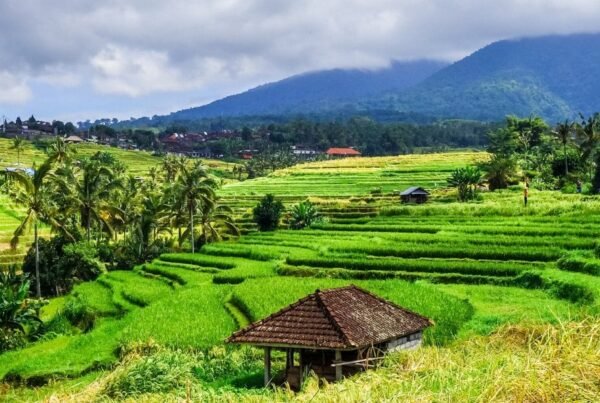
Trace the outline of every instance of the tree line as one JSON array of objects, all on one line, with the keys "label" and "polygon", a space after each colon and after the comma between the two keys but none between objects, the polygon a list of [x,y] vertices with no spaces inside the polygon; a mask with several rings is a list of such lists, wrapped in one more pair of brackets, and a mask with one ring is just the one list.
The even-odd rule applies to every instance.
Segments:
[{"label": "tree line", "polygon": [[[89,157],[79,157],[71,147],[59,136],[47,150],[47,158],[33,173],[22,170],[6,171],[3,187],[14,201],[25,208],[25,215],[11,241],[11,246],[16,247],[24,235],[32,229],[34,241],[25,258],[23,271],[30,274],[37,296],[53,296],[67,293],[76,281],[92,279],[107,268],[131,269],[135,265],[174,248],[189,248],[192,252],[203,244],[239,234],[229,208],[219,204],[216,192],[220,183],[200,161],[167,156],[159,167],[152,168],[146,177],[135,177],[127,172],[126,167],[108,152],[99,152]],[[41,239],[39,233],[42,228],[49,228],[54,236],[50,239]]]},{"label": "tree line", "polygon": [[486,182],[490,190],[503,189],[521,182],[527,187],[531,186],[540,189],[574,191],[592,194],[600,194],[600,113],[587,116],[580,115],[577,121],[566,120],[552,126],[539,117],[520,118],[513,116],[508,116],[503,126],[489,132],[487,150],[491,155],[490,159],[476,167],[466,167],[455,171],[448,180],[449,184],[458,189],[459,200],[468,200],[476,197],[478,185]]}]

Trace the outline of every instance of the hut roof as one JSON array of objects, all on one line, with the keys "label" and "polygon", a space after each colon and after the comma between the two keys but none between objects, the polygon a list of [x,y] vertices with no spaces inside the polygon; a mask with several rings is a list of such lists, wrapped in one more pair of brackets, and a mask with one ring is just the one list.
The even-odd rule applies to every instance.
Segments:
[{"label": "hut roof", "polygon": [[321,349],[355,349],[399,338],[422,330],[432,324],[429,319],[400,307],[351,284],[350,286],[322,291],[318,290],[283,309],[234,333],[226,342],[233,343],[246,343],[265,346],[298,347]]},{"label": "hut roof", "polygon": [[333,148],[329,148],[326,152],[326,154],[331,155],[349,156],[354,155],[360,155],[362,154],[358,151],[352,148],[339,148],[331,147]]},{"label": "hut roof", "polygon": [[84,142],[84,140],[80,137],[75,135],[71,135],[65,139],[65,142],[69,142],[78,143]]},{"label": "hut roof", "polygon": [[401,196],[413,195],[418,194],[428,195],[429,193],[424,188],[420,187],[411,187],[407,189],[400,193]]}]

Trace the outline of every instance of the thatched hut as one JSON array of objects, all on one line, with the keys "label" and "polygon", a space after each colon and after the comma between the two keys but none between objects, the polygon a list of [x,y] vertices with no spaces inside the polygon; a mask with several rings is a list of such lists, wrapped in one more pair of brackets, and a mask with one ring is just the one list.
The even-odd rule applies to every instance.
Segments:
[{"label": "thatched hut", "polygon": [[429,319],[399,306],[358,287],[352,285],[346,287],[315,292],[284,308],[279,311],[236,332],[226,341],[230,343],[248,344],[264,348],[265,353],[264,358],[265,363],[264,382],[267,387],[271,382],[271,349],[285,350],[286,356],[285,379],[294,390],[300,387],[303,379],[309,371],[313,371],[319,376],[331,381],[339,380],[343,377],[374,366],[387,352],[400,349],[416,348],[420,345],[424,329],[433,324]]}]

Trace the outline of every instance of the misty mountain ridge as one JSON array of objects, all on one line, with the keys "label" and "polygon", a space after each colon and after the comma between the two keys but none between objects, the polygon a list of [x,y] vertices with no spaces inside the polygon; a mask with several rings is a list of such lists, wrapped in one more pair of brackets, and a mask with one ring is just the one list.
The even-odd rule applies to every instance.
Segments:
[{"label": "misty mountain ridge", "polygon": [[267,84],[200,106],[157,117],[159,121],[189,121],[211,118],[262,116],[288,116],[315,115],[324,116],[357,115],[402,117],[413,116],[426,117],[430,120],[450,119],[499,120],[510,114],[522,116],[539,115],[551,121],[577,117],[579,113],[590,114],[600,110],[600,34],[560,35],[504,40],[495,42],[452,64],[438,61],[424,60],[405,62],[395,61],[389,67],[375,70],[337,69],[305,73]]}]

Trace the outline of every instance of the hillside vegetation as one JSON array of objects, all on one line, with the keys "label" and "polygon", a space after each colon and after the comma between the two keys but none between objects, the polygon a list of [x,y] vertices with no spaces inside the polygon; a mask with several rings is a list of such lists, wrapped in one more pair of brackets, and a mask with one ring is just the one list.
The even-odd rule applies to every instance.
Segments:
[{"label": "hillside vegetation", "polygon": [[[275,116],[282,117],[302,114],[315,116],[322,119],[366,115],[381,121],[433,121],[443,118],[456,118],[498,121],[511,114],[522,116],[539,115],[553,122],[575,117],[579,112],[588,115],[600,110],[600,88],[597,80],[600,57],[600,34],[578,34],[580,35],[548,36],[506,40],[493,43],[448,66],[432,62],[397,63],[388,69],[369,71],[339,70],[309,73],[258,87],[243,93],[232,95],[204,106],[188,109],[157,118],[162,122],[181,120],[195,121],[204,118]],[[148,123],[147,117],[137,122],[142,126]]]},{"label": "hillside vegetation", "polygon": [[[205,245],[199,253],[169,253],[129,271],[111,271],[92,282],[78,284],[69,295],[52,301],[44,310],[44,320],[56,333],[22,349],[0,355],[0,376],[5,400],[36,400],[56,397],[62,400],[83,401],[107,398],[132,401],[217,400],[340,400],[454,400],[591,400],[600,391],[597,379],[600,277],[595,272],[579,270],[580,265],[556,263],[574,249],[593,256],[600,230],[600,202],[595,197],[546,191],[531,191],[529,207],[522,207],[520,188],[482,194],[481,200],[456,204],[454,194],[445,189],[445,179],[454,168],[489,158],[486,153],[458,152],[454,153],[337,160],[298,165],[260,179],[231,184],[220,190],[221,200],[229,204],[246,235],[238,240]],[[262,358],[260,350],[223,345],[224,339],[241,326],[266,316],[312,291],[354,283],[434,320],[435,326],[426,331],[423,350],[391,355],[383,368],[345,380],[339,384],[321,387],[310,381],[300,394],[262,389]],[[326,219],[302,231],[283,228],[274,232],[256,232],[250,211],[264,193],[272,193],[288,207],[308,198]],[[432,201],[424,205],[401,205],[396,191],[412,185],[423,185],[433,192]],[[71,315],[79,306],[93,318],[91,327],[82,327]],[[274,369],[282,368],[285,356],[274,354]]]}]

